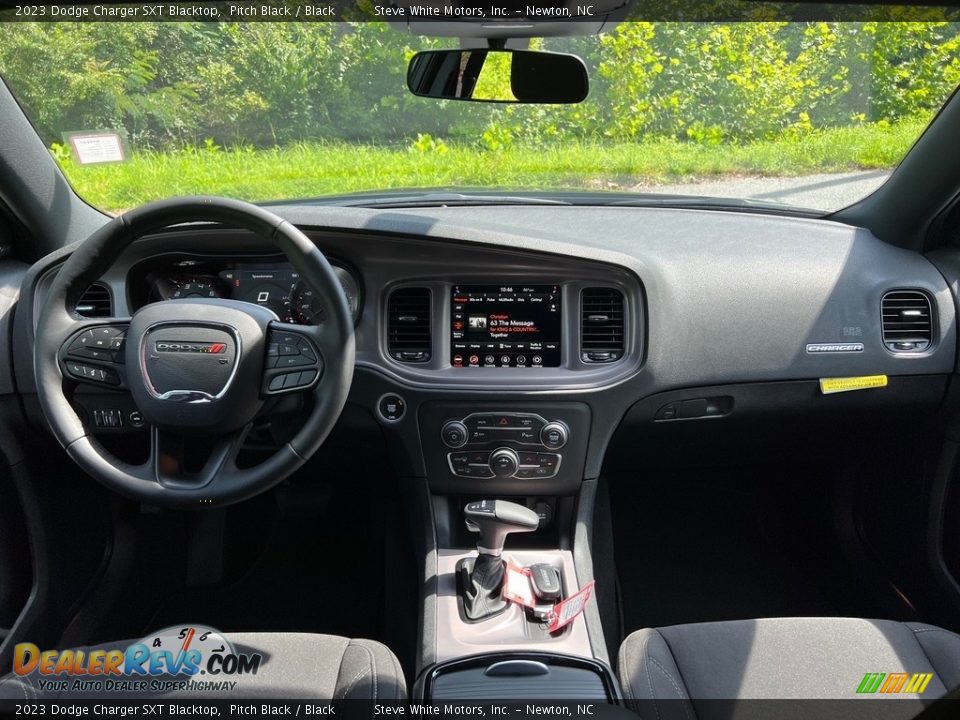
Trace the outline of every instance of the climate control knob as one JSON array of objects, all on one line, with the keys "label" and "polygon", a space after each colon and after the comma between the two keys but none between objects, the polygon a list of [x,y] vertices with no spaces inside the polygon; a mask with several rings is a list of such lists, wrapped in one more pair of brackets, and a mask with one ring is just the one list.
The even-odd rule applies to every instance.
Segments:
[{"label": "climate control knob", "polygon": [[459,448],[466,444],[468,439],[468,431],[465,425],[459,421],[449,421],[443,425],[441,432],[441,438],[443,443],[450,448]]},{"label": "climate control knob", "polygon": [[552,421],[543,426],[540,433],[541,444],[550,449],[556,450],[562,448],[567,442],[569,438],[569,429],[565,424],[559,421]]},{"label": "climate control knob", "polygon": [[491,471],[499,478],[508,478],[513,476],[518,470],[520,465],[517,453],[512,449],[503,447],[495,450],[491,453],[489,463]]}]

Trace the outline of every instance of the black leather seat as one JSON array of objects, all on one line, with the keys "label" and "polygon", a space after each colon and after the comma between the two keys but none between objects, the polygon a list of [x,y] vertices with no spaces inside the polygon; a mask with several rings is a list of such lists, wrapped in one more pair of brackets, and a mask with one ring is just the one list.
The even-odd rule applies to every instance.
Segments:
[{"label": "black leather seat", "polygon": [[[394,654],[379,642],[328,635],[297,633],[230,633],[230,640],[236,651],[243,653],[260,653],[263,658],[256,675],[231,676],[239,682],[235,691],[193,693],[175,691],[158,696],[166,699],[196,697],[209,698],[336,699],[366,699],[374,701],[405,700],[407,692],[403,672]],[[0,699],[57,699],[69,697],[92,697],[88,694],[38,693],[35,680],[9,675],[0,679]],[[86,650],[126,648],[131,642],[118,642],[82,649]],[[184,679],[180,676],[166,679]]]},{"label": "black leather seat", "polygon": [[[867,700],[866,693],[856,693],[867,673],[908,673],[899,693],[875,694],[897,699],[897,714],[902,707],[904,717],[912,717],[930,702],[960,687],[960,635],[928,624],[847,618],[775,618],[767,619],[692,624],[636,631],[624,640],[619,653],[618,671],[623,691],[643,718],[699,720],[729,714],[729,704],[712,702],[718,700],[772,699]],[[836,703],[811,703],[803,717],[838,717],[841,711]],[[913,674],[931,674],[923,693],[904,693]]]}]

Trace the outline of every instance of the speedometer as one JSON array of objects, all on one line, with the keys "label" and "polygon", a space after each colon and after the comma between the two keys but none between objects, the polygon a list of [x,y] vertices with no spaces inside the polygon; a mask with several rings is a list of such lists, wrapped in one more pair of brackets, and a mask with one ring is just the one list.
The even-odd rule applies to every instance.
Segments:
[{"label": "speedometer", "polygon": [[[305,281],[301,280],[296,283],[291,294],[291,304],[294,317],[298,323],[306,325],[316,325],[323,322],[326,317],[326,309],[321,300]],[[360,291],[357,281],[350,272],[339,266],[332,267],[344,291],[352,318],[356,321],[359,312],[360,298]]]},{"label": "speedometer", "polygon": [[190,279],[173,280],[173,288],[169,295],[169,299],[196,298],[216,298],[221,297],[221,292],[214,282],[208,279],[202,278],[188,278]]}]

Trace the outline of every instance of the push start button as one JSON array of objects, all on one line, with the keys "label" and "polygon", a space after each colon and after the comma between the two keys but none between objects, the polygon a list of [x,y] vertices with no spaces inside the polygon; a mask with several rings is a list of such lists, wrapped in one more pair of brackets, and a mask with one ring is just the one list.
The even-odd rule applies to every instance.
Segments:
[{"label": "push start button", "polygon": [[406,411],[406,404],[403,398],[396,394],[386,394],[379,399],[377,409],[379,414],[382,419],[388,422],[396,422],[402,419]]}]

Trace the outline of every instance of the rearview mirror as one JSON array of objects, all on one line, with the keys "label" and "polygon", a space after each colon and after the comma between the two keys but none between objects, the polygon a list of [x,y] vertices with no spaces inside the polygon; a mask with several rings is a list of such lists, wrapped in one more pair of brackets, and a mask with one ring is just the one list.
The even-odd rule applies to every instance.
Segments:
[{"label": "rearview mirror", "polygon": [[504,103],[543,103],[547,104],[578,103],[586,98],[588,91],[588,75],[583,61],[575,55],[521,50],[456,49],[419,52],[413,56],[408,66],[407,81],[409,90],[417,96],[444,99]]}]

